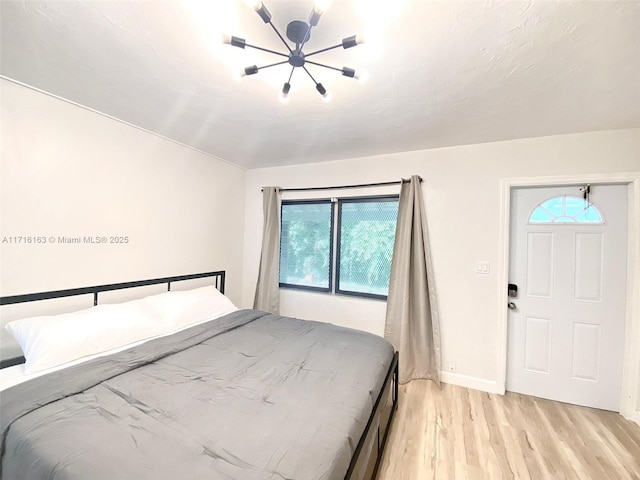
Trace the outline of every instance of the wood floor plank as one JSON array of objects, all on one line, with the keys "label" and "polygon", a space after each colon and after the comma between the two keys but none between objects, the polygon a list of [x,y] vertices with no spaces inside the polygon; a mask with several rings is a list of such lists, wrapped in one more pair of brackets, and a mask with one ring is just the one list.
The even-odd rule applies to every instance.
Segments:
[{"label": "wood floor plank", "polygon": [[545,480],[549,479],[604,480],[640,480],[640,427],[615,413],[575,406],[517,394],[495,395],[446,384],[439,388],[434,382],[419,380],[400,386],[399,406],[389,437],[378,475],[378,480],[481,480],[492,479]]}]

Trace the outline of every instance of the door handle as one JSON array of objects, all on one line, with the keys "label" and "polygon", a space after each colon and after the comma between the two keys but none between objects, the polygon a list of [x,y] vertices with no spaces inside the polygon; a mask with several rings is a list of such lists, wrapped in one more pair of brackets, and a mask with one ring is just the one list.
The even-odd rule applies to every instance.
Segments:
[{"label": "door handle", "polygon": [[507,307],[511,310],[517,310],[517,305],[513,302],[508,302]]}]

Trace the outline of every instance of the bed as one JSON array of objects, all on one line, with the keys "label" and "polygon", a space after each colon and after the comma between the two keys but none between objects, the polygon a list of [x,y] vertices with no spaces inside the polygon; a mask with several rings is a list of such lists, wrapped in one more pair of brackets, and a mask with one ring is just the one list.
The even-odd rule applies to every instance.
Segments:
[{"label": "bed", "polygon": [[[251,310],[212,306],[222,294],[203,288],[187,292],[169,292],[141,299],[123,307],[101,306],[89,312],[111,318],[118,315],[144,318],[157,313],[150,325],[163,324],[163,329],[148,338],[41,371],[0,391],[0,427],[2,434],[0,477],[4,480],[52,478],[79,479],[152,479],[197,478],[257,480],[294,479],[374,479],[397,404],[397,354],[388,342],[374,335],[323,323],[295,319]],[[160,283],[174,284],[180,280],[209,277],[220,292],[224,292],[224,272],[209,273],[2,298],[1,304],[92,294],[97,306],[99,292]]]}]

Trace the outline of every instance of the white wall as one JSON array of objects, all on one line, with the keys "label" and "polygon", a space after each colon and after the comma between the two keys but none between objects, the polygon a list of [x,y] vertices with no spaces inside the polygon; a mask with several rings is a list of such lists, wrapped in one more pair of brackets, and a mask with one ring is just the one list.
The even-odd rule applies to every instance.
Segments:
[{"label": "white wall", "polygon": [[[501,179],[511,178],[640,171],[640,129],[632,129],[547,137],[419,151],[307,165],[249,170],[247,174],[246,218],[245,222],[243,306],[251,307],[259,262],[262,221],[261,186],[295,187],[352,184],[393,180],[416,174],[422,176],[429,232],[433,250],[437,295],[439,303],[442,333],[442,364],[445,370],[451,361],[457,365],[457,375],[445,374],[445,380],[489,391],[500,391],[497,375],[502,337],[500,315],[505,306],[500,303],[500,294],[507,286],[502,284],[496,267],[500,259]],[[383,334],[385,302],[286,290],[281,290],[281,312],[286,315],[332,322]],[[490,275],[474,274],[475,264],[480,261],[490,263]],[[285,194],[284,198],[296,198],[294,194]],[[339,196],[340,192],[332,192],[330,196]],[[316,198],[326,192],[315,192]]]},{"label": "white wall", "polygon": [[[234,302],[240,303],[242,278],[242,243],[245,194],[245,170],[205,154],[67,102],[0,78],[1,107],[0,194],[0,237],[33,236],[56,237],[56,242],[43,245],[0,243],[0,296],[226,269],[228,273],[227,293]],[[129,236],[128,244],[57,244],[58,236],[117,236]],[[0,347],[4,358],[21,351],[3,328]],[[3,306],[2,323],[29,312]],[[65,310],[92,305],[91,298],[82,298],[58,309]]]}]

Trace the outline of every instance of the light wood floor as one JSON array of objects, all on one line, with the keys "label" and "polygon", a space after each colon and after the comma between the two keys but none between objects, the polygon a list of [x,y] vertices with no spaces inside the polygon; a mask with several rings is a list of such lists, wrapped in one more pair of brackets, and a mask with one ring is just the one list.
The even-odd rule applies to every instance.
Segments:
[{"label": "light wood floor", "polygon": [[442,383],[441,391],[432,381],[419,380],[400,386],[399,406],[380,467],[377,480],[480,479],[577,479],[581,480],[620,479],[640,479],[640,427],[615,413],[560,403],[517,394],[495,395]]}]

